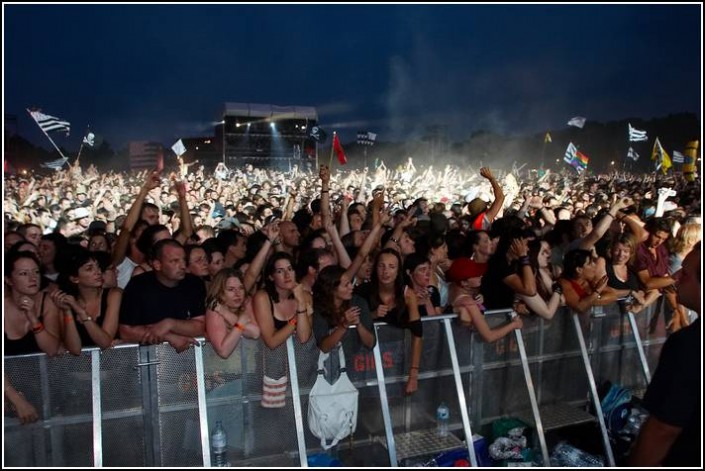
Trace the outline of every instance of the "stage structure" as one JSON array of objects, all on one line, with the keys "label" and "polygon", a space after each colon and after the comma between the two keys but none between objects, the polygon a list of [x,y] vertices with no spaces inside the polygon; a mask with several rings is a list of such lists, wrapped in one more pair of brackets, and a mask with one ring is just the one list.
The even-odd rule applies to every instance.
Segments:
[{"label": "stage structure", "polygon": [[230,168],[241,168],[248,164],[258,167],[273,168],[287,172],[294,165],[309,158],[304,151],[304,143],[312,126],[317,124],[317,114],[314,107],[302,106],[281,106],[266,104],[236,103],[226,103],[223,116],[223,162]]}]

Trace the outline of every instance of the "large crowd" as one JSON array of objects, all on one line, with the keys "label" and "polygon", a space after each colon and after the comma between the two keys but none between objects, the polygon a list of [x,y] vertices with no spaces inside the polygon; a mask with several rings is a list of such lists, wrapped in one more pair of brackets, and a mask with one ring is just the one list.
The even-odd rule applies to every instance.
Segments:
[{"label": "large crowd", "polygon": [[[222,164],[208,173],[203,167],[164,172],[103,173],[76,165],[47,176],[4,176],[5,325],[4,354],[79,354],[83,347],[109,348],[119,342],[150,344],[167,342],[181,353],[205,335],[219,356],[229,357],[242,337],[262,340],[268,349],[276,352],[292,334],[302,343],[313,341],[324,353],[336,347],[344,336],[355,336],[364,347],[372,348],[376,341],[372,323],[378,319],[412,333],[406,394],[417,390],[423,338],[421,317],[456,312],[460,324],[476,331],[485,342],[493,342],[522,327],[522,317],[536,315],[550,320],[562,305],[584,314],[596,306],[618,303],[626,311],[637,313],[662,298],[669,333],[693,323],[696,314],[678,301],[676,285],[683,261],[702,238],[700,181],[689,182],[679,176],[532,172],[500,172],[486,168],[417,169],[410,161],[394,170],[381,165],[371,171],[321,166],[318,173],[247,168],[231,170]],[[6,379],[5,397],[24,423],[37,420],[37,411]],[[486,309],[512,309],[520,315],[492,329],[482,315]],[[285,375],[285,365],[269,363],[265,376],[275,384]],[[271,393],[261,403],[266,407],[281,407],[284,396]]]}]

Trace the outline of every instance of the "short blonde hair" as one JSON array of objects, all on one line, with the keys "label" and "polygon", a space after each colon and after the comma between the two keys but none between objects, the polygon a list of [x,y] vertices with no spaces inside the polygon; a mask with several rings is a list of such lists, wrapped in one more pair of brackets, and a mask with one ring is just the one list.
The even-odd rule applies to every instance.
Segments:
[{"label": "short blonde hair", "polygon": [[699,241],[702,240],[702,226],[700,223],[690,222],[681,226],[678,230],[672,245],[672,251],[678,253],[691,248]]}]

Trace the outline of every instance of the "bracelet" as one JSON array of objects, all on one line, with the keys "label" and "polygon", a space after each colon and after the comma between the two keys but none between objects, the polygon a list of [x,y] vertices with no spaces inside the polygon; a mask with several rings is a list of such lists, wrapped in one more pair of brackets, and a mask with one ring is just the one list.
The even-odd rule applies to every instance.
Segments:
[{"label": "bracelet", "polygon": [[321,190],[320,192],[321,194],[328,193],[329,193],[329,190]]},{"label": "bracelet", "polygon": [[417,366],[411,366],[410,369],[413,370],[419,370],[419,367]]},{"label": "bracelet", "polygon": [[87,315],[85,319],[81,319],[80,322],[83,324],[93,321],[92,317],[88,316]]},{"label": "bracelet", "polygon": [[296,313],[298,315],[306,314],[309,312],[305,309],[303,310],[297,310]]},{"label": "bracelet", "polygon": [[32,326],[32,333],[36,335],[36,334],[40,333],[45,330],[44,324],[40,321],[36,324],[37,325]]},{"label": "bracelet", "polygon": [[242,332],[245,330],[245,326],[243,324],[237,323],[236,323],[234,327],[238,330]]},{"label": "bracelet", "polygon": [[297,323],[297,317],[295,316],[288,320],[288,324],[292,326],[296,327]]},{"label": "bracelet", "polygon": [[390,240],[393,242],[398,245],[399,243],[399,239],[392,237],[390,237]]},{"label": "bracelet", "polygon": [[616,216],[612,214],[609,212],[605,214],[607,215],[605,216],[611,216],[611,217],[616,219]]},{"label": "bracelet", "polygon": [[274,245],[279,245],[281,243],[281,239],[279,238],[273,239],[275,240],[267,239]]},{"label": "bracelet", "polygon": [[529,266],[530,264],[530,259],[528,255],[523,256],[519,257],[519,261],[520,265],[525,266]]},{"label": "bracelet", "polygon": [[64,323],[69,323],[75,320],[74,316],[70,314],[65,314],[64,317]]},{"label": "bracelet", "polygon": [[598,301],[601,300],[602,297],[600,293],[596,291],[593,293],[597,295],[597,299]]}]

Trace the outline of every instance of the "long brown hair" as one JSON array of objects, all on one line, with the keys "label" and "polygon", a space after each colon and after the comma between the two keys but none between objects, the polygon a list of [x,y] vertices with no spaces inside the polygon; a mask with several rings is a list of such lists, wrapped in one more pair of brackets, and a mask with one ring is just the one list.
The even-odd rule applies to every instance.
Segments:
[{"label": "long brown hair", "polygon": [[317,277],[313,287],[313,299],[314,311],[327,320],[329,326],[338,326],[345,312],[350,306],[350,301],[344,300],[340,307],[336,307],[334,294],[340,285],[345,269],[338,265],[330,265],[321,270]]}]

